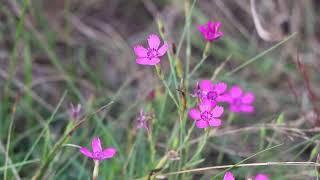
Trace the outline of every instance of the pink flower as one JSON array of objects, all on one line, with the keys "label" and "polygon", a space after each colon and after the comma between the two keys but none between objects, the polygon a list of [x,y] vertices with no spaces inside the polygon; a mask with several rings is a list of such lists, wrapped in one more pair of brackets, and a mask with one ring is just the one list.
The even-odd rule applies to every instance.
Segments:
[{"label": "pink flower", "polygon": [[254,112],[254,106],[252,105],[255,99],[255,97],[253,93],[249,92],[244,93],[242,89],[238,86],[233,86],[229,91],[228,93],[227,93],[222,97],[219,99],[223,102],[226,102],[230,104],[230,111],[234,112],[239,113],[239,112],[250,113]]},{"label": "pink flower", "polygon": [[147,130],[148,134],[149,133],[149,129],[150,123],[149,123],[153,118],[154,114],[153,116],[153,113],[145,113],[142,108],[140,111],[140,113],[136,120],[136,128],[139,129],[143,129]]},{"label": "pink flower", "polygon": [[230,172],[229,171],[225,173],[223,180],[235,180],[235,179],[234,175]]},{"label": "pink flower", "polygon": [[216,84],[214,84],[209,80],[201,80],[196,90],[196,96],[200,98],[201,101],[205,100],[209,100],[211,104],[211,106],[215,106],[217,102],[219,102],[220,101],[223,94],[226,90],[227,89],[227,85],[224,83],[220,82]]},{"label": "pink flower", "polygon": [[137,64],[146,65],[155,65],[159,63],[160,61],[160,57],[164,55],[168,49],[168,44],[165,42],[159,49],[160,43],[160,39],[157,35],[153,34],[152,34],[147,38],[149,47],[148,48],[144,48],[144,47],[140,45],[136,45],[134,48],[134,51],[137,57],[136,62]]},{"label": "pink flower", "polygon": [[198,26],[198,29],[201,33],[204,38],[208,41],[213,41],[219,39],[222,35],[223,37],[223,32],[220,32],[219,29],[221,25],[221,22],[214,22],[208,21],[207,24],[201,25]]},{"label": "pink flower", "polygon": [[268,175],[264,174],[257,174],[254,179],[255,180],[269,180],[269,179]]},{"label": "pink flower", "polygon": [[100,138],[98,137],[94,137],[92,141],[92,152],[87,149],[88,148],[82,147],[80,148],[80,152],[86,156],[93,159],[94,160],[103,160],[111,158],[116,154],[116,149],[112,147],[106,148],[107,149],[102,149],[101,144]]},{"label": "pink flower", "polygon": [[77,106],[74,106],[71,102],[70,109],[70,113],[69,111],[70,115],[70,118],[71,116],[72,120],[78,120],[78,119],[80,116],[81,108],[82,108],[81,104],[77,104]]},{"label": "pink flower", "polygon": [[215,106],[213,109],[210,102],[206,100],[206,101],[201,102],[198,107],[199,107],[199,109],[193,108],[189,110],[189,115],[192,119],[196,121],[196,126],[199,128],[205,128],[209,126],[213,127],[217,127],[221,126],[222,122],[221,119],[219,119],[222,115],[224,110],[222,106]]}]

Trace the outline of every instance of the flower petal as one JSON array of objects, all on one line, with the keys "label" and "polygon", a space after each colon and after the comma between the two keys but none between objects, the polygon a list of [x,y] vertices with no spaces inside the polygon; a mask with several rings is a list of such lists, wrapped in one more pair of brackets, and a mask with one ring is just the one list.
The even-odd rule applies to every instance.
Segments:
[{"label": "flower petal", "polygon": [[198,120],[197,122],[196,120],[196,125],[197,127],[203,129],[201,128],[205,128],[209,125],[208,124],[206,121],[202,120]]},{"label": "flower petal", "polygon": [[103,150],[102,154],[102,158],[100,159],[104,160],[102,159],[107,159],[111,158],[115,155],[116,155],[117,150],[115,148],[111,147],[109,148],[107,148]]},{"label": "flower petal", "polygon": [[216,101],[212,100],[210,100],[211,106],[211,107],[215,107],[217,103]]},{"label": "flower petal", "polygon": [[136,56],[140,58],[147,57],[147,51],[148,53],[147,49],[140,45],[136,45],[134,48],[134,53],[135,51]]},{"label": "flower petal", "polygon": [[163,56],[167,51],[169,46],[168,43],[164,42],[164,44],[157,50],[159,51],[157,51],[159,56]]},{"label": "flower petal", "polygon": [[212,116],[216,118],[216,117],[220,117],[223,113],[224,112],[224,108],[221,106],[216,106],[212,109],[211,113],[212,111]]},{"label": "flower petal", "polygon": [[222,122],[221,119],[217,119],[213,118],[214,119],[210,119],[209,122],[208,120],[209,126],[213,127],[217,127],[221,126]]},{"label": "flower petal", "polygon": [[97,152],[101,152],[102,151],[101,142],[99,137],[94,137],[92,141],[92,151],[93,153]]},{"label": "flower petal", "polygon": [[93,156],[91,152],[86,148],[85,147],[81,147],[80,150],[81,153],[90,158],[93,158]]},{"label": "flower petal", "polygon": [[254,179],[255,180],[269,180],[269,177],[267,175],[263,174],[257,174]]},{"label": "flower petal", "polygon": [[207,25],[209,31],[214,31],[215,23],[214,23],[210,21],[209,22],[208,20]]},{"label": "flower petal", "polygon": [[253,113],[254,111],[254,106],[248,105],[241,105],[240,108],[241,111],[247,113]]},{"label": "flower petal", "polygon": [[223,32],[216,32],[215,36],[215,40],[216,40],[221,37],[223,36]]},{"label": "flower petal", "polygon": [[198,29],[201,33],[203,35],[206,33],[207,29],[206,30],[206,25],[200,25],[197,27]]},{"label": "flower petal", "polygon": [[76,112],[80,112],[81,111],[82,105],[81,104],[77,104],[76,108]]},{"label": "flower petal", "polygon": [[218,33],[221,25],[221,22],[217,22],[215,23],[214,24],[214,29],[215,33]]},{"label": "flower petal", "polygon": [[150,35],[149,35],[148,39],[148,43],[149,47],[157,50],[160,44],[160,40],[159,36],[155,35],[157,34],[152,34]]},{"label": "flower petal", "polygon": [[225,92],[227,88],[227,84],[222,82],[220,82],[214,85],[214,90],[219,94],[221,94]]},{"label": "flower petal", "polygon": [[155,65],[159,63],[160,61],[160,59],[158,58],[154,58],[150,60],[151,59],[145,58],[139,58],[135,60],[137,61],[136,62],[137,64],[146,65]]},{"label": "flower petal", "polygon": [[209,100],[205,99],[199,104],[199,108],[201,112],[208,111],[212,110],[211,109],[211,102]]},{"label": "flower petal", "polygon": [[197,120],[199,120],[201,117],[199,110],[198,110],[194,108],[193,108],[189,110],[189,115],[192,119]]},{"label": "flower petal", "polygon": [[219,102],[226,102],[231,103],[232,102],[232,98],[230,94],[228,93],[221,95],[216,98],[216,101]]},{"label": "flower petal", "polygon": [[231,172],[226,172],[224,176],[223,180],[235,180],[235,178]]},{"label": "flower petal", "polygon": [[236,106],[231,104],[229,109],[230,109],[231,112],[239,113],[241,110],[239,106]]},{"label": "flower petal", "polygon": [[213,85],[211,81],[209,80],[201,80],[199,84],[200,89],[203,91],[211,91],[213,89]]},{"label": "flower petal", "polygon": [[249,104],[253,103],[253,102],[255,99],[255,97],[253,93],[249,92],[247,93],[245,93],[242,98],[242,102],[245,104]]},{"label": "flower petal", "polygon": [[230,89],[230,93],[231,97],[236,98],[240,97],[242,94],[242,89],[238,86],[234,86]]}]

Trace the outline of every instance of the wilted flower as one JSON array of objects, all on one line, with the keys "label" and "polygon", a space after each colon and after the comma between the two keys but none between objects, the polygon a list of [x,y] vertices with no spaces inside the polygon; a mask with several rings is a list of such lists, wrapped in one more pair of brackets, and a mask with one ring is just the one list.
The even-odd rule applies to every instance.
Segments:
[{"label": "wilted flower", "polygon": [[87,149],[88,148],[82,147],[80,148],[80,152],[86,156],[93,159],[94,160],[103,160],[111,158],[116,154],[116,149],[112,147],[106,148],[107,149],[102,149],[101,142],[99,137],[95,137],[94,139],[93,137],[91,148],[92,146],[92,152]]},{"label": "wilted flower", "polygon": [[71,102],[70,107],[70,111],[69,109],[70,116],[73,120],[77,120],[79,119],[82,106],[81,104],[77,104],[75,107]]},{"label": "wilted flower", "polygon": [[153,101],[155,99],[156,95],[156,90],[154,89],[150,92],[149,92],[146,98],[147,101]]},{"label": "wilted flower", "polygon": [[140,45],[136,45],[134,48],[134,51],[137,57],[136,62],[137,64],[146,65],[155,65],[159,63],[160,61],[160,57],[164,55],[168,49],[168,44],[165,42],[159,49],[160,43],[160,39],[157,35],[153,34],[152,34],[147,38],[149,47],[148,48],[144,48],[144,47]]},{"label": "wilted flower", "polygon": [[219,29],[221,25],[221,22],[214,22],[208,21],[207,24],[201,25],[198,26],[198,29],[201,33],[204,38],[208,41],[213,41],[219,39],[222,35],[223,37],[223,32],[220,32]]},{"label": "wilted flower", "polygon": [[171,161],[175,161],[180,160],[180,156],[179,156],[178,152],[174,151],[175,150],[171,150],[166,154],[168,155],[168,159],[173,160]]},{"label": "wilted flower", "polygon": [[211,104],[208,100],[204,100],[206,101],[201,102],[198,106],[199,109],[195,108],[190,109],[189,111],[189,115],[192,119],[196,121],[196,126],[199,128],[205,128],[209,126],[214,127],[218,127],[222,125],[221,119],[219,119],[222,115],[224,110],[222,106],[215,106],[213,109],[211,105]]},{"label": "wilted flower", "polygon": [[268,175],[264,174],[257,174],[254,179],[255,180],[269,180],[269,179]]},{"label": "wilted flower", "polygon": [[235,180],[235,179],[234,175],[230,172],[229,171],[225,173],[223,180]]},{"label": "wilted flower", "polygon": [[137,129],[141,129],[142,128],[147,130],[148,133],[149,131],[149,127],[150,123],[149,125],[150,120],[152,120],[153,116],[154,115],[150,113],[146,113],[142,110],[144,109],[141,109],[139,115],[136,120],[136,127]]},{"label": "wilted flower", "polygon": [[244,93],[242,89],[238,86],[233,86],[229,91],[229,92],[224,95],[220,100],[225,102],[229,103],[230,107],[230,111],[238,113],[239,112],[250,113],[254,112],[254,106],[252,105],[255,99],[255,97],[253,93],[249,92]]},{"label": "wilted flower", "polygon": [[208,100],[211,104],[211,106],[215,106],[217,102],[218,102],[221,100],[221,96],[223,95],[227,88],[227,86],[225,83],[221,82],[214,84],[209,80],[201,80],[199,84],[197,86],[195,95],[200,98],[201,101],[206,100]]}]

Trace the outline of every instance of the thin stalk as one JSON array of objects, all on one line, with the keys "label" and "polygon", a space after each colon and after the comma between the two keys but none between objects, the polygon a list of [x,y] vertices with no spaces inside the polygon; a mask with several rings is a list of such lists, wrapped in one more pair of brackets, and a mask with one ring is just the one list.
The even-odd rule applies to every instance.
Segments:
[{"label": "thin stalk", "polygon": [[[7,168],[9,160],[9,153],[11,137],[14,121],[16,109],[17,103],[18,98],[13,106],[12,111],[11,121],[9,127],[7,142],[5,156],[5,164],[4,168],[5,166],[4,175],[4,180],[8,179],[7,178],[7,169],[9,168]],[[17,173],[16,169],[13,167],[12,166],[12,170],[14,174],[16,179],[21,179]]]},{"label": "thin stalk", "polygon": [[[232,112],[228,114],[227,123],[224,125],[227,127],[229,127],[231,124],[235,116],[234,117],[234,112],[233,114]],[[218,164],[220,164],[222,161],[224,156],[224,152],[222,151],[220,151],[217,159]],[[222,143],[222,147],[225,147],[227,142],[226,139],[227,138],[224,138]]]},{"label": "thin stalk", "polygon": [[250,64],[262,57],[273,50],[280,46],[289,40],[297,35],[296,31],[295,33],[292,34],[283,40],[266,50],[250,59],[245,62],[233,70],[226,74],[226,76],[229,76],[240,70]]},{"label": "thin stalk", "polygon": [[266,166],[307,166],[316,167],[320,167],[320,165],[319,163],[311,162],[266,162],[262,163],[251,163],[235,165],[228,165],[214,166],[202,168],[198,168],[194,169],[180,171],[167,173],[165,174],[161,174],[164,176],[174,175],[179,174],[195,172],[199,172],[216,169],[225,169],[239,167],[247,167]]},{"label": "thin stalk", "polygon": [[100,165],[99,160],[94,160],[94,168],[93,173],[92,180],[97,180],[99,173],[99,163]]},{"label": "thin stalk", "polygon": [[211,43],[207,42],[204,50],[202,56],[202,58],[199,62],[192,70],[188,76],[187,79],[190,79],[194,73],[198,70],[207,58],[208,57],[208,53],[210,48],[210,44]]}]

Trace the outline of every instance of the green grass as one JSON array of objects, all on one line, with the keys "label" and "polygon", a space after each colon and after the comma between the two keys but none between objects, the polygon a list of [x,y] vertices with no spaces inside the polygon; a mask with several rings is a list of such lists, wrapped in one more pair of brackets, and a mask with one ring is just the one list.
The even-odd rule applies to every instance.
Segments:
[{"label": "green grass", "polygon": [[[168,25],[164,16],[155,16],[151,23],[141,22],[150,25],[163,39],[176,44],[176,52],[170,50],[157,67],[145,67],[134,64],[134,56],[131,48],[135,42],[140,43],[144,41],[148,29],[137,33],[130,38],[106,25],[106,29],[81,29],[100,37],[110,38],[110,42],[98,42],[76,31],[69,17],[77,9],[69,2],[62,8],[65,24],[62,29],[56,29],[52,17],[46,15],[45,10],[26,0],[19,1],[13,0],[9,3],[0,3],[0,16],[4,18],[0,23],[0,44],[6,57],[0,63],[0,177],[4,179],[91,179],[94,163],[79,152],[78,146],[90,147],[92,137],[100,136],[104,147],[112,146],[117,149],[117,154],[114,158],[101,162],[99,172],[99,179],[152,179],[163,176],[173,179],[222,179],[224,172],[230,170],[240,179],[264,172],[274,179],[291,179],[294,173],[298,179],[318,178],[317,159],[319,144],[319,131],[311,121],[312,101],[305,87],[306,82],[294,64],[297,40],[303,38],[300,32],[293,32],[276,43],[253,42],[240,36],[230,36],[235,32],[227,28],[228,19],[221,19],[225,28],[224,37],[211,44],[205,42],[197,31],[196,26],[210,19],[205,15],[204,2],[193,0],[176,0],[184,7],[178,16],[184,19],[183,26],[167,29]],[[224,81],[231,85],[238,84],[256,94],[256,113],[251,115],[232,114],[226,110],[223,117],[224,123],[222,127],[203,130],[196,128],[188,116],[188,109],[196,105],[196,99],[190,96],[197,81],[210,78],[215,81]],[[134,121],[141,108],[148,112],[154,112],[150,133],[142,129],[135,129]],[[70,103],[79,103],[83,105],[82,118],[76,122],[70,120],[69,113]],[[304,96],[299,94],[299,102],[295,102],[291,89],[284,85],[288,79],[294,82],[295,88],[302,87]],[[312,68],[309,72],[311,85],[315,90],[319,87],[317,71]],[[179,160],[172,160],[167,154],[172,150],[178,153]],[[156,5],[175,8],[174,4],[164,1]],[[155,90],[155,99],[146,100],[151,90]],[[315,11],[307,17],[311,21],[317,16]],[[14,4],[20,14],[17,16],[12,8]],[[309,36],[313,27],[307,26]],[[104,47],[112,47],[118,51],[110,50]],[[123,22],[129,30],[130,25]],[[144,8],[141,4],[141,14]],[[171,36],[179,33],[178,37]]]}]

